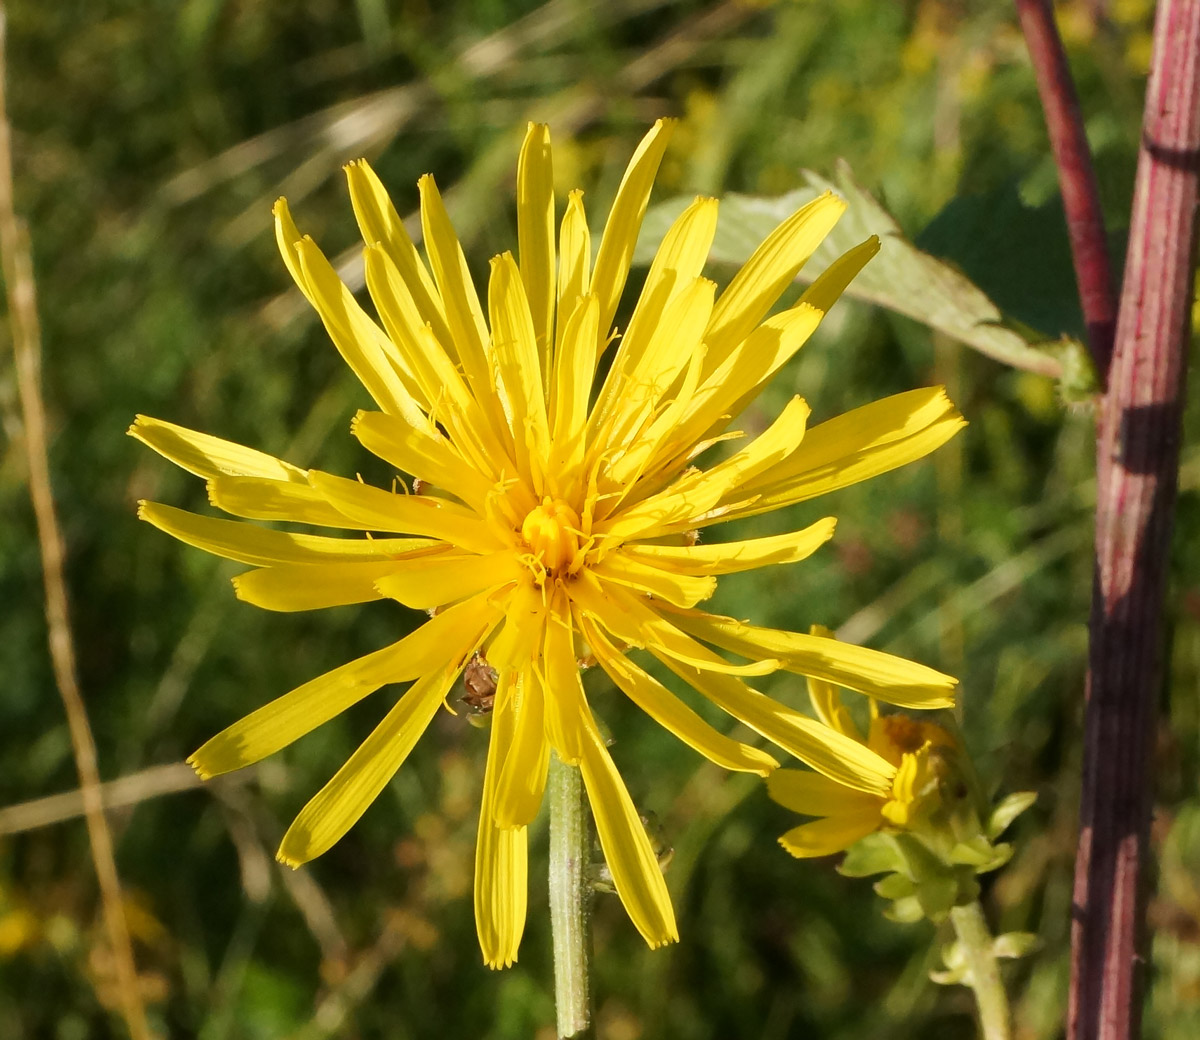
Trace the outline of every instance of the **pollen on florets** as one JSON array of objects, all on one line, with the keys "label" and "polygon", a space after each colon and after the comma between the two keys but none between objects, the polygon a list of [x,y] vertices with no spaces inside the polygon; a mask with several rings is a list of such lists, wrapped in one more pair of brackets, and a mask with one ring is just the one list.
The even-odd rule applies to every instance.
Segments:
[{"label": "pollen on florets", "polygon": [[578,513],[563,500],[545,496],[540,504],[527,514],[521,526],[521,536],[531,555],[548,574],[561,574],[569,570],[579,554],[581,542],[581,523]]}]

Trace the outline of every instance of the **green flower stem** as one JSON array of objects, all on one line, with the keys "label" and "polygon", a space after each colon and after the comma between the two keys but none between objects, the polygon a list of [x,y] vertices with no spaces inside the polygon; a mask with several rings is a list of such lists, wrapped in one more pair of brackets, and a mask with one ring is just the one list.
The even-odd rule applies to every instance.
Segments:
[{"label": "green flower stem", "polygon": [[552,752],[549,766],[548,793],[550,820],[549,897],[552,933],[558,1037],[586,1040],[593,1037],[590,973],[591,946],[590,927],[591,891],[587,875],[591,847],[588,810],[580,770],[564,763]]},{"label": "green flower stem", "polygon": [[1007,995],[1001,979],[992,936],[978,901],[950,909],[950,917],[966,960],[968,975],[966,982],[975,993],[983,1040],[1011,1040],[1011,1019]]}]

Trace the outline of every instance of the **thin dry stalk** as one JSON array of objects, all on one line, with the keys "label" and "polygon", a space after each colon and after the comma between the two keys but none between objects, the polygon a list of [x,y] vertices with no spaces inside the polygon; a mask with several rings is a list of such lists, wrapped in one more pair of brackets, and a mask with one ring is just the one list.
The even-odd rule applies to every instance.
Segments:
[{"label": "thin dry stalk", "polygon": [[95,745],[77,680],[64,571],[64,549],[55,511],[49,472],[46,424],[40,389],[40,334],[28,233],[15,214],[10,133],[5,90],[6,69],[5,60],[6,11],[0,2],[0,257],[6,282],[18,393],[21,407],[30,491],[37,527],[43,571],[49,646],[56,682],[64,704],[82,794],[93,862],[99,883],[105,922],[113,953],[122,1014],[133,1040],[147,1040],[150,1035],[140,994],[110,834],[103,810]]},{"label": "thin dry stalk", "polygon": [[1069,1040],[1131,1040],[1139,1034],[1143,964],[1144,896],[1151,780],[1151,745],[1162,673],[1162,606],[1177,485],[1200,156],[1200,0],[1161,0],[1158,7],[1124,282],[1108,388],[1099,412],[1095,582],[1091,623],[1080,834],[1075,877],[1071,991],[1068,1018]]}]

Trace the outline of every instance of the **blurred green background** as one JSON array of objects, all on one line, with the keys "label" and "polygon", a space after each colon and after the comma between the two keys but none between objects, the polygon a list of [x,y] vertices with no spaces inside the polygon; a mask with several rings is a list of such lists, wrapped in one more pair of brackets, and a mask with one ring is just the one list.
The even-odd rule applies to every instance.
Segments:
[{"label": "blurred green background", "polygon": [[[281,830],[380,717],[396,691],[387,689],[261,767],[199,789],[180,760],[216,730],[310,677],[397,638],[415,617],[392,603],[298,615],[267,614],[233,599],[229,566],[137,523],[137,498],[206,510],[203,486],[123,435],[141,411],[349,475],[364,465],[348,419],[367,400],[290,284],[273,242],[270,203],[286,193],[300,224],[333,256],[358,242],[339,166],[365,154],[409,214],[419,174],[435,172],[476,272],[515,240],[512,174],[526,119],[551,123],[559,187],[583,186],[598,223],[636,140],[662,114],[680,118],[655,199],[699,192],[780,195],[843,158],[916,240],[965,269],[1012,316],[1051,337],[1080,331],[1053,167],[1024,46],[1009,5],[973,0],[791,2],[515,0],[176,0],[19,0],[8,4],[9,84],[19,210],[30,222],[44,334],[44,385],[82,680],[106,781],[125,777],[112,823],[149,1013],[166,1036],[203,1038],[552,1037],[544,820],[533,829],[530,922],[517,968],[494,974],[480,966],[470,904],[472,856],[486,733],[444,713],[375,806],[331,853],[295,874],[272,862]],[[1086,409],[1064,409],[1050,380],[1005,368],[905,318],[845,302],[744,421],[761,425],[794,392],[807,397],[816,420],[911,386],[945,382],[972,425],[931,459],[772,519],[779,531],[831,512],[841,517],[835,542],[802,566],[724,579],[716,608],[796,630],[820,621],[854,641],[913,657],[962,677],[964,733],[991,788],[1037,790],[1040,802],[1015,827],[1018,855],[985,891],[994,926],[1038,932],[1044,951],[1009,968],[1022,1040],[1059,1036],[1064,1010],[1091,540],[1092,425]],[[676,854],[668,873],[683,941],[648,952],[613,897],[601,897],[595,920],[597,1013],[603,1038],[964,1038],[974,1031],[968,991],[929,983],[940,940],[932,926],[890,923],[867,882],[839,877],[832,861],[794,862],[774,842],[795,820],[749,778],[724,775],[596,684],[593,700],[618,739],[613,752],[638,804],[655,814]],[[69,1040],[122,1036],[84,825],[69,801],[0,810],[0,1037]],[[1154,837],[1159,856],[1147,1037],[1200,1036],[1200,697],[1200,452],[1186,446],[1167,619],[1171,643],[1160,730]],[[38,557],[8,351],[0,354],[0,807],[18,806],[77,786],[68,735],[48,662]],[[1148,51],[1151,0],[1074,0],[1059,7],[1115,240],[1127,220]],[[803,682],[781,672],[761,687],[789,704],[804,705]]]}]

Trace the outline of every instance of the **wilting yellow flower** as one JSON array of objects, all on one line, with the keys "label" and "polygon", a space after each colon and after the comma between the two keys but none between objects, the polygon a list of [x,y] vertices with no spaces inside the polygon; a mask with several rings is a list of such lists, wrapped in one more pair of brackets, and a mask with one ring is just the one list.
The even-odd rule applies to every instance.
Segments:
[{"label": "wilting yellow flower", "polygon": [[[948,773],[945,755],[957,746],[952,735],[939,725],[900,714],[882,715],[874,698],[870,698],[870,723],[865,739],[830,682],[809,675],[808,690],[815,713],[826,727],[868,748],[895,767],[890,786],[885,790],[867,791],[816,772],[780,768],[767,779],[769,796],[784,807],[820,819],[792,828],[779,839],[781,846],[798,858],[823,856],[843,851],[863,837],[882,828],[913,829],[942,807],[940,794]],[[813,633],[829,637],[828,631],[814,625]]]},{"label": "wilting yellow flower", "polygon": [[[661,121],[644,138],[626,171],[594,258],[580,192],[570,193],[556,240],[549,133],[531,125],[521,151],[517,179],[519,260],[507,252],[492,260],[486,314],[433,179],[419,181],[425,265],[375,174],[364,161],[347,166],[352,203],[365,241],[366,283],[383,327],[365,314],[313,241],[300,235],[282,199],[275,208],[277,237],[286,265],[380,410],[359,412],[350,428],[364,447],[422,483],[412,492],[375,488],[143,416],[129,432],[207,481],[212,504],[235,516],[386,533],[388,537],[330,538],[260,528],[143,502],[140,516],[188,543],[256,567],[234,581],[239,598],[270,609],[289,611],[389,598],[434,616],[401,641],[321,676],[249,715],[205,744],[189,759],[203,778],[238,768],[277,751],[387,683],[413,682],[373,733],[301,812],[281,842],[279,858],[294,866],[325,852],[355,822],[400,766],[476,650],[498,673],[478,836],[475,906],[484,959],[495,967],[515,960],[526,910],[526,829],[540,808],[550,751],[580,767],[614,885],[636,926],[652,947],[677,939],[673,914],[660,866],[583,693],[577,660],[590,656],[641,709],[701,753],[724,767],[767,775],[778,765],[771,755],[722,735],[623,653],[641,647],[729,714],[831,778],[866,793],[890,791],[895,765],[856,740],[772,701],[743,680],[781,668],[831,681],[899,705],[949,705],[955,680],[923,666],[824,638],[760,628],[696,610],[721,574],[804,559],[832,535],[830,518],[794,533],[718,544],[695,544],[697,528],[774,509],[865,479],[925,455],[953,435],[964,422],[939,387],[900,394],[806,430],[807,404],[795,397],[772,426],[744,447],[702,470],[693,463],[709,447],[734,436],[727,425],[800,347],[879,243],[874,238],[840,257],[788,311],[766,315],[845,208],[831,193],[814,200],[774,230],[722,294],[700,274],[713,238],[718,202],[699,198],[675,222],[658,251],[631,319],[619,338],[611,327],[670,125]],[[593,404],[593,386],[601,357],[611,349],[611,364]],[[751,660],[732,664],[705,643]]]}]

